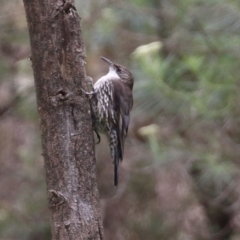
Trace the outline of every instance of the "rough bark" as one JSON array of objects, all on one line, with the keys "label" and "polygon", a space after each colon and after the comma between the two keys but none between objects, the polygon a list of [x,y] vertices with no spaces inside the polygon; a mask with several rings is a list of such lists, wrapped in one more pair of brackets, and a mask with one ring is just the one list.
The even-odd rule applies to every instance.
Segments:
[{"label": "rough bark", "polygon": [[[51,221],[52,239],[57,240],[80,240],[90,239],[92,240],[103,239],[99,197],[97,188],[93,134],[88,97],[82,93],[81,88],[85,88],[85,54],[80,25],[80,18],[77,13],[73,1],[39,0],[23,0],[25,8],[30,35],[31,49],[31,58],[34,75],[36,89],[38,110],[41,123],[42,142],[48,194],[49,209]],[[63,102],[70,97],[77,99],[78,104]]]}]

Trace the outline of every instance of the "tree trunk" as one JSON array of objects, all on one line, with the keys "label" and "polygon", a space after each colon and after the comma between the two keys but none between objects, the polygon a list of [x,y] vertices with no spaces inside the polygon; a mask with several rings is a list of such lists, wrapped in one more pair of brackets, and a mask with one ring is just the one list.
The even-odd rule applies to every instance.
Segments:
[{"label": "tree trunk", "polygon": [[[77,240],[83,240],[88,239],[95,240],[103,239],[103,235],[99,197],[96,180],[96,172],[93,133],[89,102],[88,97],[82,93],[81,88],[86,88],[85,77],[85,54],[80,25],[80,20],[72,1],[40,0],[23,0],[25,7],[30,36],[31,47],[32,51],[31,56],[36,88],[38,110],[41,122],[42,143],[46,174],[46,178],[48,194],[49,210],[51,219],[52,239],[57,240],[64,240],[68,239]],[[78,104],[71,103],[66,100],[71,98],[77,100]]]}]

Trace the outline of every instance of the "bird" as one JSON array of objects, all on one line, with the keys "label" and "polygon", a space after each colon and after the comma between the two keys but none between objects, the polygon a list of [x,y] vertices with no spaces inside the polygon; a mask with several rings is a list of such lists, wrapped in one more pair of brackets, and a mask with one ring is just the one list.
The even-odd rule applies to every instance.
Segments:
[{"label": "bird", "polygon": [[133,96],[132,92],[134,83],[134,78],[131,72],[125,67],[119,64],[114,63],[105,57],[101,57],[102,60],[106,62],[109,66],[109,70],[107,74],[98,79],[93,86],[91,105],[94,131],[96,132],[100,142],[100,137],[98,132],[103,133],[107,136],[109,143],[111,156],[114,166],[114,186],[118,186],[118,173],[119,163],[123,160],[125,139],[127,135],[130,119],[130,112],[133,106]]}]

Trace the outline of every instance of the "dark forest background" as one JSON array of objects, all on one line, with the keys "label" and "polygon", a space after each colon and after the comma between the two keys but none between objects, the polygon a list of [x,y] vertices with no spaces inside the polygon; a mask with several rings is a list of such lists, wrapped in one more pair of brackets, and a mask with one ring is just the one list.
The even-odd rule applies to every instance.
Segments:
[{"label": "dark forest background", "polygon": [[[128,67],[135,76],[134,103],[129,133],[126,143],[124,160],[120,167],[120,183],[118,188],[114,188],[112,183],[113,175],[112,166],[107,142],[104,136],[100,145],[96,145],[97,153],[98,185],[100,192],[105,235],[106,240],[240,240],[240,93],[240,2],[232,0],[128,0],[95,0],[87,1],[75,0],[79,14],[82,18],[82,27],[87,55],[87,74],[95,80],[107,72],[107,66],[98,57],[103,56]],[[29,39],[22,0],[1,0],[0,15],[0,210],[0,240],[50,240],[50,229],[47,206],[45,179],[33,78],[31,69]]]}]

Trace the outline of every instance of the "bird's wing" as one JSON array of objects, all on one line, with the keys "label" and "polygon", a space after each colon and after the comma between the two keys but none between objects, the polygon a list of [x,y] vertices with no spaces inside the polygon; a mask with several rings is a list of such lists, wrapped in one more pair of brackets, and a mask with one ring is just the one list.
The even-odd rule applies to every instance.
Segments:
[{"label": "bird's wing", "polygon": [[112,105],[115,115],[115,121],[113,121],[112,131],[112,135],[114,136],[115,134],[115,138],[113,137],[113,143],[115,139],[116,140],[117,144],[112,144],[112,146],[116,146],[112,149],[113,154],[114,164],[114,185],[116,186],[118,183],[118,169],[119,161],[123,159],[124,149],[124,143],[128,130],[129,123],[130,119],[130,111],[133,105],[133,101],[132,92],[130,88],[122,83],[119,79],[111,81],[111,92],[112,94],[111,99],[112,97],[111,102],[114,104]]},{"label": "bird's wing", "polygon": [[128,128],[130,120],[130,110],[132,109],[133,103],[133,98],[131,89],[120,81],[112,81],[113,91],[112,90],[113,96],[113,103],[114,103],[113,107],[116,114],[116,118],[117,124],[120,140],[120,142],[122,150],[122,154],[123,154],[124,148],[124,143],[128,130]]}]

